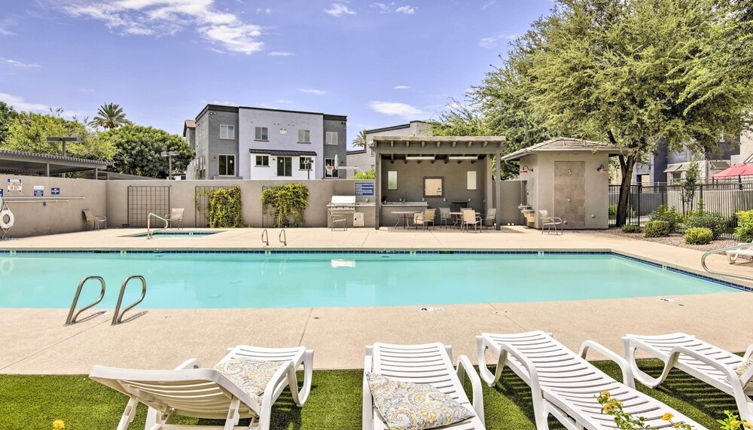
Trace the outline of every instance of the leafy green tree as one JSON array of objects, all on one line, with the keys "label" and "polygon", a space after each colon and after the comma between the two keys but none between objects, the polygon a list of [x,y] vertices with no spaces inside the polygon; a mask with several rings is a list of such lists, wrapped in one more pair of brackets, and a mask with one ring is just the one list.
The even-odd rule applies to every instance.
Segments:
[{"label": "leafy green tree", "polygon": [[112,143],[116,151],[113,158],[113,169],[121,173],[163,178],[168,176],[168,159],[161,156],[162,151],[177,151],[181,154],[172,158],[173,170],[183,171],[194,156],[194,152],[189,146],[187,142],[178,135],[171,134],[163,130],[150,127],[130,125],[122,127],[98,134],[98,138]]},{"label": "leafy green tree", "polygon": [[8,131],[11,121],[18,113],[9,105],[4,102],[0,102],[0,145],[4,145],[8,135]]},{"label": "leafy green tree", "polygon": [[352,142],[355,147],[358,148],[366,148],[367,142],[366,130],[361,130],[356,137]]},{"label": "leafy green tree", "polygon": [[516,42],[513,57],[520,60],[515,66],[522,73],[521,89],[525,92],[535,118],[542,118],[544,127],[551,129],[569,128],[574,136],[606,141],[623,148],[624,152],[620,157],[622,181],[617,212],[617,225],[625,224],[628,194],[634,166],[651,152],[662,137],[672,151],[686,145],[697,150],[712,148],[719,144],[721,134],[736,135],[749,123],[748,113],[753,105],[753,88],[751,67],[739,67],[752,61],[750,8],[742,3],[711,0],[558,0],[552,14],[535,22],[531,30]]},{"label": "leafy green tree", "polygon": [[89,123],[90,126],[95,127],[101,127],[110,130],[126,125],[131,125],[132,123],[127,119],[122,107],[114,103],[108,103],[100,106],[96,116]]}]

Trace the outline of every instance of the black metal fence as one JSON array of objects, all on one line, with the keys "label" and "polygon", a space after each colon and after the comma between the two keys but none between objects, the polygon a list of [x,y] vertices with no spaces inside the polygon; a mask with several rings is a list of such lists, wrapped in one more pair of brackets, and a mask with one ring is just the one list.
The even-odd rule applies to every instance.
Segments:
[{"label": "black metal fence", "polygon": [[128,186],[127,201],[127,221],[129,227],[146,227],[148,214],[154,213],[160,216],[164,216],[170,213],[170,186]]},{"label": "black metal fence", "polygon": [[[737,226],[736,212],[749,210],[753,209],[753,182],[744,182],[740,183],[699,183],[692,187],[682,184],[631,185],[628,201],[628,207],[627,222],[639,225],[650,220],[650,214],[661,205],[665,205],[676,210],[682,214],[687,214],[692,211],[698,210],[702,207],[707,212],[719,214],[729,219],[730,229]],[[610,225],[615,225],[620,185],[610,185],[609,192],[609,211]],[[732,238],[731,234],[727,234],[722,237]]]}]

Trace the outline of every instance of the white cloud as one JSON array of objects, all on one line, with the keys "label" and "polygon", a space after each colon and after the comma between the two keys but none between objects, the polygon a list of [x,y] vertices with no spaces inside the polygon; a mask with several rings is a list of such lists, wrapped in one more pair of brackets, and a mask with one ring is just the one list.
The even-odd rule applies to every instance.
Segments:
[{"label": "white cloud", "polygon": [[315,95],[319,96],[327,94],[327,91],[318,89],[314,89],[302,88],[297,90],[301,92],[308,94]]},{"label": "white cloud", "polygon": [[49,105],[28,102],[22,97],[9,94],[5,93],[0,93],[0,101],[4,102],[9,105],[18,110],[23,111],[49,111]]},{"label": "white cloud", "polygon": [[355,15],[356,13],[355,11],[349,8],[346,4],[342,3],[332,3],[328,9],[324,9],[324,12],[332,16],[339,17],[345,15]]},{"label": "white cloud", "polygon": [[270,56],[282,56],[284,57],[289,56],[294,56],[295,54],[291,52],[279,51],[272,51],[267,54]]},{"label": "white cloud", "polygon": [[369,107],[376,112],[391,116],[399,116],[408,120],[415,119],[417,116],[425,114],[420,109],[408,104],[397,102],[373,101],[369,103]]},{"label": "white cloud", "polygon": [[405,85],[397,85],[393,87],[393,89],[398,90],[404,90],[409,89],[412,87]]},{"label": "white cloud", "polygon": [[23,68],[38,68],[41,66],[38,64],[30,63],[26,63],[19,61],[11,59],[5,58],[0,58],[0,64],[2,64],[14,67]]},{"label": "white cloud", "polygon": [[505,40],[513,40],[517,38],[519,34],[509,33],[499,33],[492,36],[481,38],[479,42],[479,46],[489,49],[494,48],[498,46],[500,41]]},{"label": "white cloud", "polygon": [[408,5],[397,6],[395,2],[386,3],[380,2],[375,2],[371,4],[371,7],[375,8],[378,12],[383,14],[392,13],[401,13],[411,15],[415,14],[417,9],[416,7]]},{"label": "white cloud", "polygon": [[0,20],[0,35],[5,36],[12,36],[16,34],[10,30],[10,26],[11,27],[15,25],[15,21],[12,17],[7,17]]},{"label": "white cloud", "polygon": [[62,9],[71,16],[88,18],[103,21],[108,28],[115,29],[125,34],[142,36],[167,34],[172,35],[186,28],[192,28],[211,43],[219,45],[226,51],[250,54],[261,50],[264,44],[257,39],[261,36],[261,26],[243,22],[236,14],[220,11],[214,7],[214,0],[117,0],[113,1],[93,0],[64,0]]},{"label": "white cloud", "polygon": [[269,15],[272,13],[272,9],[270,8],[257,8],[256,11],[257,14],[262,14]]}]

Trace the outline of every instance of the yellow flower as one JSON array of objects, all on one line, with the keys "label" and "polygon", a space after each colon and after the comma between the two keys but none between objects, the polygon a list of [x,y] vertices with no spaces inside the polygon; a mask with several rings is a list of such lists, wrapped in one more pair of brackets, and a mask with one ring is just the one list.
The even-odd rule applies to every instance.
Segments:
[{"label": "yellow flower", "polygon": [[608,403],[604,405],[602,409],[604,413],[608,413],[612,411],[614,409],[614,405],[612,403]]},{"label": "yellow flower", "polygon": [[682,422],[678,422],[673,424],[673,427],[678,428],[680,428],[683,424]]},{"label": "yellow flower", "polygon": [[753,429],[753,425],[751,424],[746,421],[745,422],[744,420],[743,425],[746,429]]},{"label": "yellow flower", "polygon": [[609,391],[603,391],[601,394],[606,397],[610,397],[611,395]]},{"label": "yellow flower", "polygon": [[665,413],[662,417],[661,419],[665,421],[670,421],[674,416],[673,414],[669,413]]},{"label": "yellow flower", "polygon": [[64,430],[65,428],[65,424],[63,420],[57,419],[52,422],[52,429],[55,430]]}]

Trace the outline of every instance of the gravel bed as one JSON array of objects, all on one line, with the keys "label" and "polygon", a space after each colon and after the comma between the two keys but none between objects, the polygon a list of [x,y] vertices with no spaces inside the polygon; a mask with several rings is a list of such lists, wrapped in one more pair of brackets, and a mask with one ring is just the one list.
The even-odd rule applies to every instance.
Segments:
[{"label": "gravel bed", "polygon": [[610,228],[605,232],[613,235],[636,240],[641,240],[651,242],[704,251],[736,245],[739,242],[729,239],[721,239],[712,241],[710,244],[704,245],[695,245],[685,244],[682,234],[673,234],[668,237],[650,238],[644,237],[643,233],[624,233],[620,228]]}]

